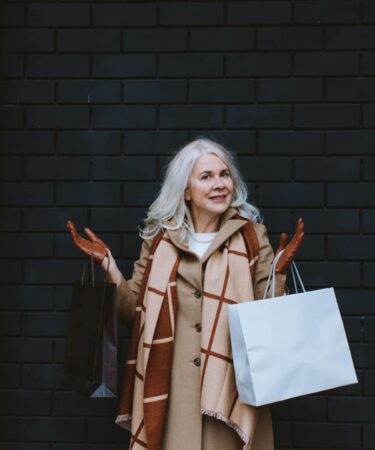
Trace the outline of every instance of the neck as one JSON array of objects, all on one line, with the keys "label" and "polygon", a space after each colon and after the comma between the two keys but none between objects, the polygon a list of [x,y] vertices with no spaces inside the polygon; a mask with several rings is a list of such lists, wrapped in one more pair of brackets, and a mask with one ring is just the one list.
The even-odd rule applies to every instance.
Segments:
[{"label": "neck", "polygon": [[199,233],[203,233],[218,232],[220,225],[221,215],[209,216],[204,215],[197,213],[193,211],[191,215],[193,221],[195,232]]}]

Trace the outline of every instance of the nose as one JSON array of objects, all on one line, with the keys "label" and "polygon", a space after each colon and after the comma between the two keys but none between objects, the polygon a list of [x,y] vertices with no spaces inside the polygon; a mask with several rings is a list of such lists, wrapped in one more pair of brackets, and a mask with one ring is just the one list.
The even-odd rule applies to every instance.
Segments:
[{"label": "nose", "polygon": [[224,188],[224,184],[222,179],[219,175],[218,177],[215,177],[214,186],[213,184],[213,189],[217,189],[217,188],[221,189]]}]

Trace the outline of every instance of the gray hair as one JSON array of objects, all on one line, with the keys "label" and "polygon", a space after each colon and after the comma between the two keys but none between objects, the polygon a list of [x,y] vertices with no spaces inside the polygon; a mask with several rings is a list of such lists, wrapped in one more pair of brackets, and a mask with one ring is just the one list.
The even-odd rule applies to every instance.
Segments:
[{"label": "gray hair", "polygon": [[[145,239],[152,239],[161,229],[180,230],[179,238],[182,243],[189,232],[194,231],[190,210],[185,202],[184,193],[194,166],[199,157],[205,154],[215,154],[226,164],[230,171],[233,182],[233,194],[230,206],[236,209],[241,216],[256,222],[262,222],[263,218],[258,208],[252,204],[246,202],[248,193],[246,185],[243,180],[232,153],[219,143],[206,137],[198,136],[196,139],[178,149],[168,164],[163,183],[156,198],[148,209],[147,216],[144,220],[145,225],[144,229],[140,229],[140,236]],[[175,225],[166,224],[165,222],[173,218],[175,221]]]}]

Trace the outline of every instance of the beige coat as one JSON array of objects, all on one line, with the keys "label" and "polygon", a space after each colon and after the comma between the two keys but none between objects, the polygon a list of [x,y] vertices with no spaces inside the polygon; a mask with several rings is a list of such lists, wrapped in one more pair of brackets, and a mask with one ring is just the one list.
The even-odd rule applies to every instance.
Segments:
[{"label": "beige coat", "polygon": [[[189,250],[187,244],[179,242],[178,231],[168,231],[170,239],[183,254],[178,269],[177,283],[178,311],[176,323],[169,407],[161,450],[239,450],[243,448],[243,444],[236,433],[225,424],[213,418],[200,414],[200,332],[202,291],[205,262],[216,249],[245,224],[247,220],[229,219],[238,212],[233,208],[229,208],[222,217],[220,228],[214,240],[201,258],[193,252]],[[143,273],[147,260],[150,242],[144,239],[139,259],[135,262],[132,278],[126,282],[123,277],[117,292],[117,302],[119,318],[126,324],[130,325],[134,313]],[[259,257],[254,282],[255,299],[262,298],[270,267],[274,254],[268,239],[265,225],[258,223],[254,223],[259,242]],[[259,416],[255,437],[250,450],[274,450],[272,420],[270,406],[259,407]],[[283,293],[285,276],[279,276],[277,283],[277,294]]]}]

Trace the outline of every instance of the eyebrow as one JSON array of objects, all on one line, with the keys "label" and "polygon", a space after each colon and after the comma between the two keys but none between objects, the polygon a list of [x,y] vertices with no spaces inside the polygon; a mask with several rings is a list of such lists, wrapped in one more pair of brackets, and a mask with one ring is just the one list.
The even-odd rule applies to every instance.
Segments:
[{"label": "eyebrow", "polygon": [[[199,175],[199,176],[205,173],[212,173],[212,171],[210,170],[204,170],[206,171],[202,171]],[[220,173],[225,172],[230,172],[230,170],[228,169],[222,169],[220,172]]]}]

